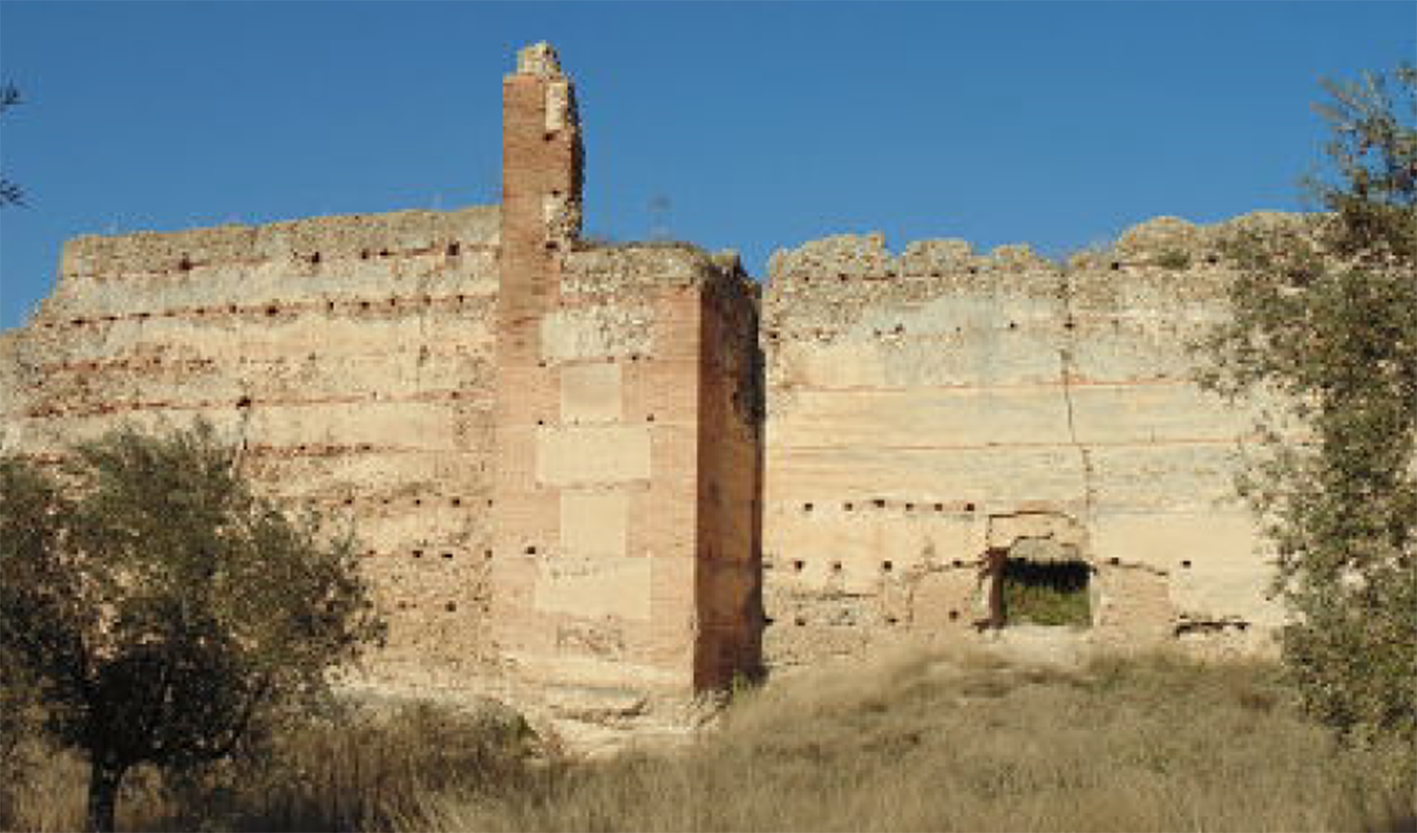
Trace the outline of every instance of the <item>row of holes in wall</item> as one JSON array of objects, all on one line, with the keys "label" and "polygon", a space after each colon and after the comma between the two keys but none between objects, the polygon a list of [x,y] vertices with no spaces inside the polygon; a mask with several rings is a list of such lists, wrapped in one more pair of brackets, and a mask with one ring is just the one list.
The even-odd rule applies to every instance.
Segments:
[{"label": "row of holes in wall", "polygon": [[[365,262],[374,258],[388,258],[398,255],[415,256],[441,253],[449,257],[457,257],[463,252],[462,243],[453,242],[414,249],[392,250],[386,247],[377,250],[368,248],[361,250],[357,258]],[[269,258],[244,258],[236,257],[214,261],[194,260],[191,255],[184,254],[172,268],[180,272],[188,272],[199,267],[215,264],[227,266],[246,266],[253,267],[270,263]],[[125,271],[92,273],[86,276],[100,281],[111,278],[122,278],[140,276],[162,275],[169,271],[155,265]],[[317,265],[323,262],[323,255],[319,251],[307,253],[289,252],[289,261]],[[470,250],[495,252],[497,246],[488,244],[471,244]],[[120,256],[117,263],[122,264],[126,261]]]},{"label": "row of holes in wall", "polygon": [[[608,364],[613,364],[627,361],[635,363],[642,362],[648,362],[653,360],[652,356],[632,353],[626,356],[606,356],[602,359],[589,360],[578,362],[578,364],[589,364],[595,362],[603,361]],[[547,361],[543,359],[537,361],[537,366],[543,368],[549,367],[559,363]],[[561,364],[571,364],[569,361]]]},{"label": "row of holes in wall", "polygon": [[[444,602],[441,606],[444,611],[450,613],[457,612],[458,606],[455,601],[449,600]],[[406,600],[400,600],[395,605],[398,610],[408,610],[414,605]],[[479,612],[485,614],[490,612],[490,605],[484,603],[476,606]]]},{"label": "row of holes in wall", "polygon": [[[475,501],[458,496],[445,497],[441,496],[425,498],[421,497],[399,499],[386,496],[381,498],[366,498],[351,496],[346,496],[338,501],[345,507],[354,507],[356,503],[389,506],[399,505],[405,503],[417,507],[426,505],[431,507],[443,505],[446,501],[446,505],[454,508],[472,505]],[[486,499],[486,507],[492,507],[495,502],[491,499]]]},{"label": "row of holes in wall", "polygon": [[[800,573],[804,571],[806,564],[805,560],[801,559],[794,559],[789,562],[793,572]],[[840,575],[843,571],[843,562],[838,560],[829,562],[829,570],[834,575]],[[884,560],[880,562],[880,571],[884,573],[891,573],[894,569],[894,563],[890,560]]]},{"label": "row of holes in wall", "polygon": [[[421,560],[425,558],[440,558],[447,561],[455,560],[457,553],[453,550],[430,550],[421,548],[411,548],[408,552],[410,559]],[[493,559],[493,549],[487,548],[482,551],[482,557],[485,561]],[[376,550],[366,550],[365,556],[369,558],[379,557],[380,553]]]},{"label": "row of holes in wall", "polygon": [[[794,336],[799,339],[812,338],[819,340],[831,340],[843,335],[843,331],[816,328],[797,331]],[[1143,327],[1150,331],[1180,331],[1184,325],[1175,321],[1146,322]],[[894,335],[902,335],[906,332],[901,325],[890,331],[873,330],[873,337],[882,338]],[[1121,316],[1107,316],[1104,320],[1111,325],[1113,330],[1120,330],[1125,322]],[[943,340],[947,333],[937,331],[916,335],[920,339]],[[764,338],[770,343],[781,343],[781,334],[776,331],[765,331]],[[1061,322],[1064,330],[1074,330],[1077,326],[1077,319],[1069,318]],[[1017,331],[1020,324],[1012,321],[993,329]],[[964,334],[964,326],[957,326],[952,330],[955,335]],[[972,326],[971,330],[983,330],[987,328]],[[1089,317],[1089,320],[1096,321],[1098,317]]]},{"label": "row of holes in wall", "polygon": [[90,318],[76,317],[64,322],[43,322],[40,326],[50,328],[66,324],[71,327],[92,326],[127,320],[147,320],[151,318],[203,317],[209,314],[242,315],[271,318],[286,313],[323,309],[327,312],[334,312],[340,309],[366,312],[414,306],[430,307],[435,305],[451,307],[464,305],[469,302],[491,297],[478,295],[434,296],[425,294],[414,298],[391,297],[375,299],[318,301],[283,305],[277,304],[247,305],[230,304],[223,306],[176,308],[155,312],[144,311],[120,315],[112,314]]},{"label": "row of holes in wall", "polygon": [[[1100,320],[1111,325],[1113,330],[1121,330],[1124,323],[1134,324],[1149,333],[1179,333],[1190,328],[1186,323],[1173,319],[1139,321],[1136,317],[1113,316],[1087,316],[1088,323],[1096,323]],[[819,327],[804,327],[791,333],[794,339],[815,339],[819,341],[828,341],[844,335],[846,330],[830,330]],[[945,341],[950,334],[943,331],[926,331],[915,335],[915,339]],[[904,336],[904,326],[898,326],[893,330],[871,330],[871,334],[879,339],[890,336]],[[762,336],[770,344],[782,343],[782,334],[777,330],[765,330]],[[1068,316],[1063,322],[1063,330],[1077,330],[1078,319]],[[996,327],[988,327],[988,329],[1019,330],[1019,322],[1010,322]],[[954,330],[955,337],[965,332],[964,326],[956,326]],[[971,330],[985,330],[987,327],[971,327]]]},{"label": "row of holes in wall", "polygon": [[[817,276],[815,279],[829,281],[834,280],[840,283],[846,283],[853,280],[874,281],[917,278],[942,278],[952,273],[937,270],[933,270],[927,273],[909,273],[904,275],[892,273],[879,274],[875,273],[849,275],[839,271],[834,279],[829,276]],[[1125,266],[1157,266],[1148,262],[1144,262],[1140,264],[1117,260],[1109,261],[1108,268],[1112,271],[1119,271]],[[1219,264],[1219,256],[1213,253],[1205,256],[1204,262],[1209,265]],[[800,275],[795,279],[802,283],[811,283],[815,277],[810,275]],[[980,271],[979,266],[968,266],[966,272],[970,275],[977,275]],[[997,269],[993,271],[1013,272],[1018,270],[1008,269]]]},{"label": "row of holes in wall", "polygon": [[[233,364],[243,367],[255,365],[270,368],[287,365],[300,360],[296,357],[283,352],[278,359],[253,358],[243,355],[233,362],[208,357],[198,358],[185,358],[160,355],[130,355],[126,358],[120,353],[118,358],[44,362],[39,365],[40,373],[47,374],[70,372],[102,372],[116,370],[149,370],[156,369],[197,370],[212,369]],[[470,359],[475,362],[480,360],[485,353],[456,345],[440,345],[441,349],[435,353],[425,343],[419,347],[418,361],[422,363],[436,356],[439,360],[466,362]],[[388,357],[389,351],[374,351],[328,354],[340,359],[351,360]],[[308,352],[306,360],[313,362],[321,358],[318,352]]]},{"label": "row of holes in wall", "polygon": [[[876,338],[905,335],[905,329],[903,325],[898,325],[890,330],[883,330],[877,329],[872,331],[872,336]],[[816,329],[804,332],[818,338],[824,338],[833,337],[841,333],[822,329]],[[769,342],[776,343],[780,340],[780,334],[776,331],[767,331],[766,338]],[[1019,326],[1017,322],[1010,321],[1006,325],[1002,325],[997,329],[1017,330]],[[1073,329],[1075,325],[1073,321],[1066,321],[1064,325],[1065,329]],[[964,330],[963,326],[957,326],[953,329],[955,334],[962,334]],[[935,332],[924,334],[932,336],[940,336],[942,333]],[[1113,319],[1114,326],[1120,326],[1119,320]],[[982,327],[974,327],[973,330],[982,330]]]},{"label": "row of holes in wall", "polygon": [[[804,615],[799,614],[793,617],[793,624],[797,627],[804,627],[808,625],[809,621],[808,617]],[[899,624],[899,620],[897,616],[887,614],[882,617],[884,623],[889,626],[893,626]],[[950,621],[954,622],[959,620],[961,615],[959,610],[952,609],[947,612],[947,616]],[[768,626],[775,624],[776,620],[771,617],[765,617],[764,624]]]},{"label": "row of holes in wall", "polygon": [[[26,415],[32,417],[78,416],[147,410],[193,411],[214,410],[226,407],[226,403],[210,400],[185,402],[155,401],[137,401],[111,402],[81,407],[66,407],[59,405],[39,405],[25,411]],[[453,391],[436,394],[423,394],[400,398],[384,398],[376,391],[362,396],[330,397],[315,399],[268,401],[262,404],[278,406],[341,405],[356,405],[368,402],[408,402],[431,403],[451,401],[486,401],[486,393]],[[318,445],[301,445],[281,447],[296,454],[331,454],[373,451],[373,444],[341,445],[324,444]],[[251,408],[256,403],[249,397],[240,397],[233,406],[240,411]],[[274,451],[275,447],[264,447],[263,452]],[[486,409],[474,407],[470,410],[474,413]]]},{"label": "row of holes in wall", "polygon": [[[804,571],[806,564],[805,559],[792,559],[789,563],[793,572],[800,573]],[[843,563],[839,561],[831,561],[828,568],[833,575],[841,574],[843,570]],[[882,560],[880,564],[880,571],[884,573],[892,573],[895,567],[892,560]],[[963,560],[955,559],[951,561],[952,568],[962,568],[975,565]],[[1184,559],[1179,562],[1181,568],[1189,570],[1192,566],[1192,560]],[[1121,562],[1119,558],[1113,557],[1108,559],[1108,564],[1112,566],[1120,566]]]},{"label": "row of holes in wall", "polygon": [[[804,559],[794,559],[788,562],[793,572],[800,573],[804,571],[806,564]],[[838,560],[829,562],[829,570],[834,576],[843,573],[843,562]],[[884,560],[880,562],[879,568],[882,573],[893,573],[895,563],[891,560]],[[951,563],[951,567],[958,569],[976,566],[976,564],[955,558]]]},{"label": "row of holes in wall", "polygon": [[[897,503],[878,498],[873,500],[859,502],[861,506],[868,506],[880,509],[899,506],[907,512],[913,512],[918,506],[923,512],[932,510],[936,512],[954,511],[975,512],[976,504],[972,502],[965,502],[958,505],[958,509],[954,508],[947,510],[945,502],[919,503],[911,502]],[[848,512],[855,511],[858,504],[854,502],[848,501],[842,503],[842,510]],[[812,502],[804,502],[801,509],[805,513],[811,513],[816,509],[816,504]]]},{"label": "row of holes in wall", "polygon": [[[358,256],[360,260],[367,261],[376,256],[380,258],[387,258],[393,256],[394,252],[387,248],[382,248],[376,252],[372,249],[362,249]],[[314,265],[319,265],[322,261],[322,254],[318,251],[307,254],[292,253],[292,260],[301,261]],[[179,261],[177,267],[179,271],[189,271],[199,265],[188,256],[184,255]],[[444,254],[449,257],[457,257],[461,252],[461,246],[458,242],[447,243],[443,250]]]}]

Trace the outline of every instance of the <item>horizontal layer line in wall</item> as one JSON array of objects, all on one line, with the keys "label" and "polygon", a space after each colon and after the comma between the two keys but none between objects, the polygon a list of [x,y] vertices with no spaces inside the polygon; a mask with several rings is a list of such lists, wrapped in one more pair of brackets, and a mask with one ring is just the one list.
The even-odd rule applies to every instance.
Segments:
[{"label": "horizontal layer line in wall", "polygon": [[[426,455],[440,458],[455,457],[466,457],[474,460],[468,466],[477,466],[476,461],[487,458],[486,449],[467,448],[427,449],[365,443],[351,444],[311,444],[287,446],[283,445],[249,444],[241,451],[246,458],[288,459],[311,458],[330,458],[344,456],[411,456]],[[46,466],[57,465],[69,459],[65,454],[53,451],[15,453],[16,457],[36,465]]]},{"label": "horizontal layer line in wall", "polygon": [[993,391],[1036,390],[1056,390],[1066,387],[1124,388],[1147,387],[1175,387],[1192,388],[1197,387],[1193,381],[1181,377],[1159,376],[1120,380],[1091,378],[1075,374],[1068,374],[1062,378],[1051,377],[1037,381],[986,385],[970,384],[905,384],[898,386],[846,385],[839,387],[812,387],[777,384],[770,386],[770,392],[849,394],[940,392],[949,393],[985,393]]},{"label": "horizontal layer line in wall", "polygon": [[396,509],[427,509],[448,508],[469,510],[489,508],[489,495],[484,492],[448,493],[429,490],[410,491],[407,485],[401,486],[398,491],[384,494],[356,493],[348,488],[332,487],[318,494],[284,491],[278,488],[283,481],[277,481],[271,484],[277,488],[263,490],[268,496],[319,506],[353,508],[371,508],[384,507]]},{"label": "horizontal layer line in wall", "polygon": [[423,392],[405,396],[389,396],[376,392],[364,395],[294,399],[264,400],[242,397],[229,400],[199,400],[188,402],[159,401],[106,403],[86,407],[38,406],[23,412],[24,416],[32,418],[47,418],[62,417],[77,418],[131,412],[159,410],[164,411],[209,411],[226,409],[283,408],[316,407],[333,405],[404,404],[417,403],[421,404],[458,402],[486,406],[477,410],[490,410],[494,404],[488,391],[445,390]]},{"label": "horizontal layer line in wall", "polygon": [[884,451],[969,451],[989,449],[1045,449],[1157,447],[1165,446],[1232,445],[1259,441],[1260,436],[1255,434],[1241,436],[1189,437],[1146,440],[1070,442],[1012,442],[960,444],[913,444],[907,445],[855,444],[850,446],[832,445],[792,445],[788,446],[769,444],[768,452],[769,458],[775,453],[808,452],[826,452],[839,453],[844,451],[859,452]]},{"label": "horizontal layer line in wall", "polygon": [[377,445],[370,443],[352,444],[313,444],[299,445],[251,444],[245,447],[244,454],[254,458],[267,457],[331,457],[356,454],[365,455],[420,455],[427,454],[451,456],[456,455],[467,456],[480,459],[486,456],[485,449],[475,448],[461,449],[457,448],[439,449],[429,449],[390,445]]},{"label": "horizontal layer line in wall", "polygon": [[326,315],[352,314],[360,316],[415,309],[434,310],[458,309],[475,303],[491,303],[496,297],[492,291],[468,292],[457,295],[433,296],[428,294],[405,296],[382,296],[375,298],[334,298],[297,302],[270,302],[252,305],[218,304],[204,306],[174,307],[162,310],[119,314],[113,313],[89,316],[44,316],[33,324],[40,329],[59,329],[85,327],[100,327],[123,322],[177,319],[193,322],[216,322],[243,319],[267,320],[274,318],[292,318],[308,313],[322,313]]},{"label": "horizontal layer line in wall", "polygon": [[[318,250],[291,252],[283,262],[314,267],[315,272],[323,271],[320,267],[332,264],[364,262],[391,259],[411,259],[431,256],[448,260],[475,253],[496,254],[499,247],[492,244],[478,244],[459,241],[449,241],[445,243],[411,249],[395,249],[387,247],[372,247],[345,253],[334,253]],[[184,256],[179,256],[162,267],[153,263],[145,268],[125,268],[111,271],[101,270],[88,273],[68,272],[63,275],[67,279],[91,279],[97,282],[124,280],[146,280],[166,278],[192,279],[192,272],[212,267],[248,271],[280,263],[268,257],[226,258],[218,260],[202,260]]]},{"label": "horizontal layer line in wall", "polygon": [[[283,358],[257,359],[243,356],[234,360],[203,357],[170,358],[129,354],[112,358],[76,361],[43,362],[37,365],[38,373],[44,376],[74,373],[99,373],[126,370],[143,372],[162,369],[200,371],[232,366],[241,367],[257,366],[268,369],[293,366],[307,367],[307,360],[299,355],[287,355]],[[386,361],[408,355],[425,365],[434,360],[465,361],[470,359],[491,362],[491,344],[481,347],[452,344],[439,346],[436,350],[420,345],[421,350],[344,352],[326,352],[317,356],[327,362],[332,359],[353,362],[368,360]],[[262,369],[263,376],[269,370]]]},{"label": "horizontal layer line in wall", "polygon": [[911,330],[902,325],[871,330],[869,335],[852,326],[814,326],[786,324],[776,320],[763,333],[763,340],[773,344],[791,344],[798,341],[818,340],[951,345],[975,337],[982,332],[996,331],[1053,333],[1061,340],[1065,332],[1079,329],[1101,329],[1100,325],[1109,324],[1115,330],[1126,328],[1158,332],[1180,332],[1192,330],[1195,326],[1188,322],[1137,315],[1075,313],[1067,318],[1025,318],[1017,320],[999,319],[957,325],[951,330]]},{"label": "horizontal layer line in wall", "polygon": [[380,559],[419,560],[427,560],[433,562],[453,562],[474,559],[488,562],[492,557],[491,549],[484,547],[469,548],[462,544],[449,544],[425,543],[418,546],[389,549],[366,549],[359,554],[362,558],[368,560]]}]

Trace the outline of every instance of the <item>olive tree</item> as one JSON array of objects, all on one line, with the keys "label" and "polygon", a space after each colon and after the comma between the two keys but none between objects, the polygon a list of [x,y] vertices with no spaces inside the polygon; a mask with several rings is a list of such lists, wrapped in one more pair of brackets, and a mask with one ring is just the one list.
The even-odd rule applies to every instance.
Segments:
[{"label": "olive tree", "polygon": [[1232,397],[1258,393],[1281,404],[1290,427],[1262,426],[1261,452],[1242,479],[1242,489],[1257,509],[1278,554],[1277,588],[1294,614],[1283,635],[1283,658],[1307,709],[1355,740],[1397,739],[1417,752],[1417,126],[1417,69],[1407,65],[1387,75],[1367,74],[1358,82],[1324,84],[1331,99],[1316,109],[1328,120],[1327,167],[1306,180],[1325,210],[1293,228],[1242,233],[1231,248],[1241,267],[1230,294],[1234,317],[1205,345],[1213,361],[1202,382]]},{"label": "olive tree", "polygon": [[125,428],[75,447],[53,474],[12,456],[0,461],[0,659],[12,672],[33,682],[44,717],[44,729],[55,741],[82,751],[89,761],[88,824],[93,830],[112,830],[118,790],[126,772],[143,763],[178,772],[225,756],[325,699],[334,670],[382,636],[383,627],[356,567],[351,537],[326,537],[313,514],[291,519],[273,503],[257,496],[237,471],[235,452],[219,442],[208,423],[151,437]]}]

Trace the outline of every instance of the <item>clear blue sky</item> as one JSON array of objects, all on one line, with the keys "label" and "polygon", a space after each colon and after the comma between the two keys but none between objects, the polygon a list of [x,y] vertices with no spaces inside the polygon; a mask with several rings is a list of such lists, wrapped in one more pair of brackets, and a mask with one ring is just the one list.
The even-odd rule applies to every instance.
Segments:
[{"label": "clear blue sky", "polygon": [[963,237],[982,249],[1022,241],[1051,256],[1102,240],[1157,214],[1209,223],[1256,209],[1300,209],[1295,180],[1318,156],[1323,124],[1310,110],[1321,76],[1344,77],[1417,59],[1417,3],[746,3],[201,3],[40,3],[0,2],[0,76],[18,85],[27,101],[0,119],[0,171],[25,186],[30,206],[0,211],[0,327],[18,326],[53,282],[61,241],[78,234],[180,229],[234,221],[256,223],[315,215],[493,203],[499,186],[500,82],[520,44],[549,39],[578,85],[587,145],[587,232],[623,240],[646,238],[657,221],[648,204],[659,195],[670,203],[660,219],[672,235],[713,249],[736,248],[759,278],[773,250],[834,233],[882,230],[893,249],[922,237]]}]

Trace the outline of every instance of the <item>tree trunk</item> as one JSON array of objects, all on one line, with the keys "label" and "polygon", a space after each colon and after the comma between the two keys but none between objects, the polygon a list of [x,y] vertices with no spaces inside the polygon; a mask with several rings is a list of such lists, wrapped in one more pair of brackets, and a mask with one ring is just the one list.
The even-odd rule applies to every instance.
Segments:
[{"label": "tree trunk", "polygon": [[94,755],[91,770],[87,806],[87,830],[91,833],[112,833],[115,828],[115,817],[116,801],[121,781],[127,768],[106,759],[99,755]]}]

